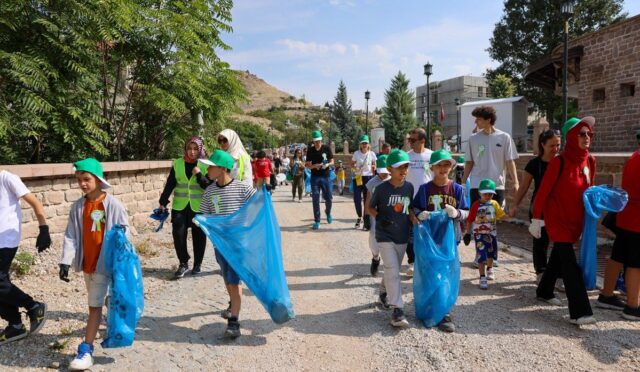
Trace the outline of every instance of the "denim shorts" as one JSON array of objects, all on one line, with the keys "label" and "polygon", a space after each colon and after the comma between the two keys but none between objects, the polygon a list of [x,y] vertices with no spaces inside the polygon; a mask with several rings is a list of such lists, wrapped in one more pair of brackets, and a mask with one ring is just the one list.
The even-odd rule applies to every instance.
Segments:
[{"label": "denim shorts", "polygon": [[478,258],[478,262],[485,262],[489,259],[497,260],[498,249],[497,248],[497,238],[489,234],[474,234],[474,238],[476,246],[476,254]]},{"label": "denim shorts", "polygon": [[221,271],[225,284],[230,285],[240,285],[240,278],[223,256],[219,253],[217,249],[215,249],[215,254],[216,260],[220,267]]}]

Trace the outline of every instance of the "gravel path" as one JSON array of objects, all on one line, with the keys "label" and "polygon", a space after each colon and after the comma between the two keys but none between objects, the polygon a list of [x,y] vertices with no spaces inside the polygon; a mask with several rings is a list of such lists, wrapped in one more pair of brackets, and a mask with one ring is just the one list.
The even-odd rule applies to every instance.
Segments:
[{"label": "gravel path", "polygon": [[[201,275],[174,281],[168,280],[176,266],[169,227],[157,234],[142,230],[134,240],[143,260],[147,306],[133,348],[104,350],[97,346],[95,370],[337,370],[533,370],[640,370],[640,324],[623,321],[618,313],[593,308],[599,324],[580,328],[570,325],[564,317],[567,308],[543,305],[535,300],[534,276],[530,260],[502,251],[496,280],[486,292],[477,288],[477,270],[472,268],[473,249],[461,244],[462,272],[460,297],[452,314],[457,327],[456,334],[446,334],[434,329],[425,329],[414,317],[410,278],[404,278],[404,298],[411,329],[396,331],[388,324],[390,313],[375,306],[379,279],[369,276],[370,253],[367,244],[367,233],[352,229],[355,215],[352,201],[346,197],[334,196],[334,224],[322,224],[319,231],[311,231],[312,209],[308,199],[301,204],[291,202],[288,190],[278,189],[274,199],[281,226],[285,265],[297,318],[282,326],[275,325],[253,296],[245,288],[241,316],[243,337],[231,342],[220,338],[226,324],[218,313],[226,307],[227,297],[209,246]],[[86,296],[81,276],[74,274],[69,285],[58,280],[56,265],[60,247],[55,245],[52,250],[41,255],[33,273],[15,281],[26,291],[49,305],[48,321],[40,334],[0,347],[0,370],[30,370],[44,367],[65,369],[81,338],[86,317]]]}]

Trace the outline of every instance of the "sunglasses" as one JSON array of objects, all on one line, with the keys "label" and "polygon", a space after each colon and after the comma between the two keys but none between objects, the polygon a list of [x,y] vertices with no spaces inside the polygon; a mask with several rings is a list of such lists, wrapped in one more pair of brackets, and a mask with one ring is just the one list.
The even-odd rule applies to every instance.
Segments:
[{"label": "sunglasses", "polygon": [[419,141],[419,139],[415,138],[410,138],[412,137],[408,138],[409,143],[416,143],[414,142]]},{"label": "sunglasses", "polygon": [[228,143],[228,139],[223,137],[219,137],[217,140],[217,141],[219,144],[223,144]]},{"label": "sunglasses", "polygon": [[589,131],[587,132],[579,132],[578,136],[582,138],[587,138],[585,137],[593,138],[593,132]]}]

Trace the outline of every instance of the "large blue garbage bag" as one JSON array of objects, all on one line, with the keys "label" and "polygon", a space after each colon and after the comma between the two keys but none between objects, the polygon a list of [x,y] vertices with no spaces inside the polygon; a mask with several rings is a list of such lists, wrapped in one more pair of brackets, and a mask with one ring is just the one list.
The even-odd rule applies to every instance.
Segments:
[{"label": "large blue garbage bag", "polygon": [[305,168],[304,172],[305,188],[305,193],[310,194],[311,192],[311,171],[309,168]]},{"label": "large blue garbage bag", "polygon": [[144,292],[141,265],[137,254],[131,242],[127,239],[124,226],[115,225],[106,235],[102,246],[106,271],[112,275],[107,320],[107,338],[100,344],[104,348],[131,346],[134,340],[136,325],[142,315],[144,307]]},{"label": "large blue garbage bag", "polygon": [[352,174],[351,173],[349,180],[349,193],[354,193],[354,178]]},{"label": "large blue garbage bag", "polygon": [[466,183],[465,182],[466,192],[467,204],[469,207],[470,209],[471,205],[471,188],[470,177],[468,177]]},{"label": "large blue garbage bag", "polygon": [[603,211],[607,211],[618,212],[624,209],[628,201],[628,195],[623,189],[607,185],[589,187],[583,194],[583,198],[585,209],[585,215],[581,245],[580,258],[580,265],[582,269],[585,285],[588,290],[593,290],[596,286],[597,256],[597,225],[599,217]]},{"label": "large blue garbage bag", "polygon": [[455,236],[453,222],[444,211],[431,213],[430,218],[417,225],[413,229],[415,258],[413,284],[413,288],[416,317],[422,321],[426,327],[432,327],[438,324],[454,305],[458,297],[460,277],[460,261]]},{"label": "large blue garbage bag", "polygon": [[275,323],[281,324],[295,317],[283,265],[280,228],[272,204],[270,195],[264,188],[254,194],[241,209],[228,216],[218,216],[199,214],[194,219],[195,223],[204,231],[220,254],[224,257],[240,278],[255,295],[268,312]]},{"label": "large blue garbage bag", "polygon": [[336,178],[336,174],[334,168],[330,168],[329,177],[330,184],[334,182]]}]

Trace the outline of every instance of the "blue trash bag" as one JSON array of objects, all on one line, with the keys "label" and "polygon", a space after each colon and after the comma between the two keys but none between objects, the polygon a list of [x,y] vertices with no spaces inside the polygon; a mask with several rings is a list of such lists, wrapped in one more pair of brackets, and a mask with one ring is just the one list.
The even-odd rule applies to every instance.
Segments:
[{"label": "blue trash bag", "polygon": [[215,248],[223,256],[240,278],[255,295],[270,315],[272,320],[279,325],[295,318],[284,269],[281,248],[281,238],[280,229],[271,200],[270,194],[264,188],[254,194],[239,210],[228,216],[220,216],[197,214],[193,221],[202,229],[212,242]]},{"label": "blue trash bag", "polygon": [[455,236],[453,222],[444,211],[431,213],[430,218],[413,227],[415,260],[414,267],[413,288],[416,317],[421,320],[426,327],[436,326],[453,307],[459,294],[460,272],[460,261]]},{"label": "blue trash bag", "polygon": [[109,302],[107,318],[107,338],[100,344],[104,348],[110,348],[131,346],[134,340],[136,326],[143,313],[144,305],[144,293],[142,271],[138,256],[131,242],[126,238],[125,227],[116,224],[106,235],[102,246],[106,271],[111,274],[111,281]]},{"label": "blue trash bag", "polygon": [[468,177],[465,184],[466,190],[467,205],[468,205],[470,209],[471,205],[471,188],[470,177]]},{"label": "blue trash bag", "polygon": [[349,193],[353,194],[354,192],[354,178],[352,174],[350,175],[349,184]]},{"label": "blue trash bag", "polygon": [[304,171],[305,175],[305,193],[310,194],[311,192],[311,170],[307,168],[306,167]]},{"label": "blue trash bag", "polygon": [[597,256],[597,224],[602,212],[607,211],[618,212],[624,209],[628,200],[628,195],[623,189],[608,185],[590,186],[583,194],[583,198],[585,210],[585,216],[584,220],[580,254],[580,265],[582,269],[585,285],[588,290],[593,290],[596,286]]},{"label": "blue trash bag", "polygon": [[330,168],[329,176],[329,180],[332,184],[334,182],[336,178],[336,174],[334,168]]}]

